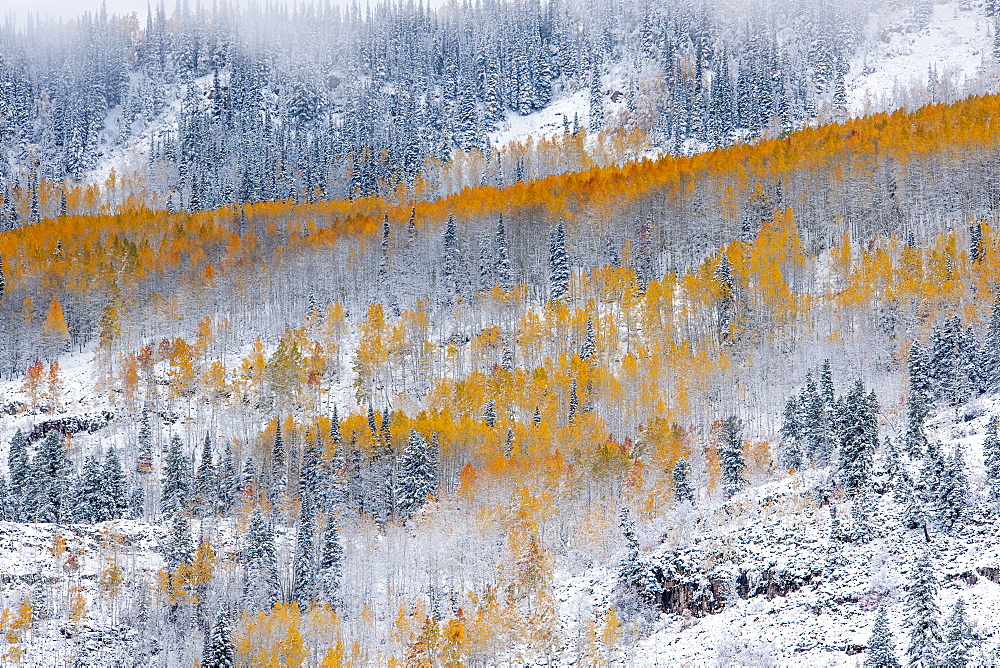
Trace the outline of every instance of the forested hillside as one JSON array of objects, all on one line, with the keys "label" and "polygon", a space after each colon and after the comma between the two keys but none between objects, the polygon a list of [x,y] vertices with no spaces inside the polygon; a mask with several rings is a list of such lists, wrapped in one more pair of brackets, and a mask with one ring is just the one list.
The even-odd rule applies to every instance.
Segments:
[{"label": "forested hillside", "polygon": [[[894,616],[869,646],[870,628],[846,620],[879,608],[934,606],[934,568],[916,569],[923,590],[900,580],[928,543],[932,562],[964,548],[967,586],[992,587],[999,564],[977,536],[994,530],[993,492],[1000,483],[992,394],[1000,385],[1000,307],[995,306],[1000,244],[995,229],[1000,97],[987,96],[827,125],[705,153],[601,167],[498,188],[487,184],[428,202],[390,196],[303,203],[269,202],[169,213],[124,197],[113,210],[82,190],[63,214],[0,233],[3,443],[9,444],[1,507],[15,560],[4,557],[4,657],[47,666],[78,660],[84,665],[209,665],[229,650],[244,665],[451,664],[695,661],[844,661],[887,644],[893,628],[902,651],[921,656],[960,643],[974,657],[993,650],[990,595],[966,600],[979,629],[953,624],[954,640],[922,635]],[[796,646],[785,639],[744,649],[691,626],[705,615],[727,618],[765,596],[829,615],[845,642]],[[751,541],[748,516],[800,527],[801,535],[769,532]],[[781,567],[749,545],[774,542],[789,555]],[[898,565],[896,578],[874,579],[873,562]],[[574,148],[570,139],[545,147],[551,157]]]}]

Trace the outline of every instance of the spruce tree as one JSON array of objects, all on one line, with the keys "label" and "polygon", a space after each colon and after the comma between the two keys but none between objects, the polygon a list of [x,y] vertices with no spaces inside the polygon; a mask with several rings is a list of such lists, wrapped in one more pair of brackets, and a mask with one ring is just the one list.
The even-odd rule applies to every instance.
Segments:
[{"label": "spruce tree", "polygon": [[1000,416],[994,415],[989,421],[983,446],[983,454],[985,466],[986,482],[989,492],[989,498],[993,501],[1000,501],[1000,435],[998,435],[998,426],[1000,426]]},{"label": "spruce tree", "polygon": [[995,392],[1000,389],[1000,285],[996,289],[996,295],[992,307],[989,321],[981,352],[982,366],[981,371],[985,387],[989,391]]},{"label": "spruce tree", "polygon": [[311,498],[307,495],[302,498],[302,509],[296,539],[296,547],[293,570],[292,600],[297,602],[303,608],[316,598],[315,585],[316,572],[313,543],[314,529],[314,508]]},{"label": "spruce tree", "polygon": [[50,430],[32,461],[30,469],[27,499],[31,519],[41,522],[56,522],[68,519],[72,516],[68,495],[70,482],[69,478],[71,466],[60,433],[54,430]]},{"label": "spruce tree", "polygon": [[839,476],[841,484],[848,494],[856,494],[866,485],[870,477],[875,448],[878,442],[877,421],[879,406],[874,393],[865,394],[862,382],[858,380],[847,397],[838,403],[838,414],[836,424],[839,443]]},{"label": "spruce tree", "polygon": [[168,569],[173,571],[182,563],[190,563],[193,557],[194,551],[190,529],[190,523],[180,512],[172,514],[166,548],[164,556]]},{"label": "spruce tree", "polygon": [[400,461],[396,496],[398,501],[397,507],[401,516],[404,521],[409,518],[426,502],[428,495],[434,491],[434,483],[436,479],[436,471],[432,468],[427,440],[415,431],[411,430],[406,447]]},{"label": "spruce tree", "polygon": [[142,412],[140,426],[138,437],[137,460],[137,470],[144,473],[150,472],[152,469],[153,458],[152,435],[150,424],[148,408],[144,406]]},{"label": "spruce tree", "polygon": [[938,586],[929,554],[925,552],[916,563],[911,578],[911,585],[906,597],[908,611],[907,624],[910,629],[907,654],[911,665],[927,668],[937,666],[942,640],[938,619],[939,614],[936,601]]},{"label": "spruce tree", "polygon": [[647,566],[640,557],[639,544],[634,531],[634,524],[631,519],[627,508],[622,506],[619,517],[619,525],[625,545],[625,551],[618,565],[618,582],[621,587],[636,594],[640,600],[646,603],[654,602],[658,587],[654,577]]},{"label": "spruce tree", "polygon": [[965,611],[965,604],[963,599],[959,598],[955,603],[951,613],[945,624],[944,635],[945,644],[944,649],[944,659],[941,663],[942,668],[965,668],[971,664],[975,640],[972,627]]},{"label": "spruce tree", "polygon": [[130,498],[129,484],[118,456],[116,448],[111,447],[105,456],[102,468],[104,482],[101,500],[102,515],[107,519],[120,519],[128,516],[130,509]]},{"label": "spruce tree", "polygon": [[939,510],[940,515],[939,520],[942,527],[952,530],[959,526],[966,511],[970,496],[969,483],[965,468],[964,457],[960,443],[955,448],[951,456],[947,459],[943,478],[940,487]]},{"label": "spruce tree", "polygon": [[237,494],[239,490],[239,476],[237,472],[231,445],[227,442],[224,456],[219,468],[217,497],[219,502],[219,510],[222,515],[228,515],[231,511]]},{"label": "spruce tree", "polygon": [[232,637],[232,633],[227,615],[223,612],[218,615],[210,636],[206,642],[201,662],[199,668],[235,668],[236,664],[235,657],[235,648]]},{"label": "spruce tree", "polygon": [[343,550],[340,540],[340,533],[335,514],[327,513],[325,527],[322,540],[319,566],[316,578],[316,602],[327,604],[335,608],[339,607],[341,599],[341,579],[343,555]]},{"label": "spruce tree", "polygon": [[895,641],[888,624],[886,605],[881,605],[878,610],[866,654],[864,668],[901,668],[895,654]]},{"label": "spruce tree", "polygon": [[945,479],[948,469],[948,463],[942,451],[941,444],[936,441],[929,441],[920,473],[920,480],[916,490],[925,512],[940,527],[945,516],[943,500],[948,483]]},{"label": "spruce tree", "polygon": [[272,449],[268,496],[272,503],[276,503],[285,492],[287,481],[286,452],[279,420],[276,426],[276,434]]},{"label": "spruce tree", "polygon": [[29,470],[29,460],[27,439],[19,428],[15,433],[11,440],[8,456],[8,461],[11,491],[16,494],[21,494],[25,487]]},{"label": "spruce tree", "polygon": [[299,477],[299,498],[305,502],[306,496],[315,504],[321,497],[321,466],[318,445],[314,439],[307,442],[303,456]]},{"label": "spruce tree", "polygon": [[780,461],[782,466],[789,470],[798,470],[802,468],[804,461],[801,445],[802,430],[799,419],[800,415],[800,408],[798,398],[794,395],[786,401],[782,416],[782,424],[780,428],[780,434],[782,442],[780,453]]},{"label": "spruce tree", "polygon": [[686,459],[679,459],[673,469],[673,489],[675,501],[679,503],[687,502],[693,505],[695,501],[694,490],[690,483],[690,466]]},{"label": "spruce tree", "polygon": [[749,484],[743,476],[746,469],[741,435],[742,421],[734,415],[721,423],[721,442],[719,452],[721,462],[723,490],[726,498],[731,498]]},{"label": "spruce tree", "polygon": [[559,301],[569,289],[570,266],[565,243],[565,234],[561,219],[555,229],[550,234],[549,257],[550,299]]},{"label": "spruce tree", "polygon": [[497,225],[494,244],[495,254],[494,273],[497,282],[503,290],[510,291],[513,287],[511,263],[506,235],[504,225],[502,213],[501,212]]},{"label": "spruce tree", "polygon": [[495,405],[495,401],[491,398],[487,403],[484,410],[483,418],[486,426],[491,428],[495,426],[497,417]]},{"label": "spruce tree", "polygon": [[72,511],[73,521],[80,523],[91,523],[101,521],[108,518],[104,515],[102,504],[102,496],[103,478],[101,468],[94,456],[86,456],[82,470],[75,487]]},{"label": "spruce tree", "polygon": [[218,479],[213,459],[212,445],[210,435],[206,433],[203,445],[201,460],[196,474],[195,485],[196,504],[199,514],[204,517],[214,514],[217,504]]},{"label": "spruce tree", "polygon": [[927,447],[927,440],[924,431],[924,423],[927,417],[930,398],[930,382],[927,364],[926,353],[921,345],[916,342],[910,348],[908,365],[909,379],[909,391],[907,397],[906,432],[904,438],[904,448],[911,457],[921,456]]},{"label": "spruce tree", "polygon": [[178,512],[184,513],[189,503],[191,488],[189,467],[187,458],[182,453],[182,443],[179,435],[174,434],[171,438],[164,468],[161,495],[161,511],[166,517]]},{"label": "spruce tree", "polygon": [[592,361],[596,354],[596,340],[592,318],[588,313],[585,338],[580,351],[580,358],[584,361]]},{"label": "spruce tree", "polygon": [[251,611],[269,611],[280,598],[280,587],[277,569],[277,560],[273,530],[268,525],[260,509],[256,507],[251,515],[244,550],[244,564],[245,570],[242,608]]}]

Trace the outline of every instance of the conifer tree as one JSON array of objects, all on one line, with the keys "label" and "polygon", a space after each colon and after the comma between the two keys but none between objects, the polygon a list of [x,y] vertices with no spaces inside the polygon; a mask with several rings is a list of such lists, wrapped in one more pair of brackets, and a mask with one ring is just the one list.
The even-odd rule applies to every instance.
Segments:
[{"label": "conifer tree", "polygon": [[569,289],[570,266],[565,243],[565,234],[561,219],[555,229],[550,233],[549,256],[550,299],[555,300],[561,299]]},{"label": "conifer tree", "polygon": [[879,405],[873,392],[866,395],[862,383],[858,380],[847,397],[838,402],[837,430],[840,448],[839,453],[839,475],[841,484],[849,494],[857,494],[869,480],[875,449],[878,443],[877,420]]},{"label": "conifer tree", "polygon": [[1000,416],[994,415],[989,421],[983,446],[983,453],[986,476],[986,483],[989,490],[989,498],[994,501],[1000,500],[1000,435],[998,435],[998,427],[1000,427]]},{"label": "conifer tree", "polygon": [[654,602],[657,591],[657,584],[650,570],[640,557],[639,550],[639,543],[635,535],[634,524],[629,515],[628,509],[622,506],[619,517],[619,525],[625,544],[625,551],[618,565],[618,581],[620,586],[638,595],[639,599],[646,603]]},{"label": "conifer tree", "polygon": [[936,600],[938,585],[929,554],[925,552],[918,560],[912,573],[910,587],[906,597],[908,610],[907,623],[910,628],[908,654],[910,665],[929,668],[937,665],[942,639],[938,619],[938,610]]},{"label": "conifer tree", "polygon": [[148,472],[152,470],[153,457],[152,438],[148,408],[144,406],[142,412],[140,426],[138,437],[137,460],[137,469],[142,472]]},{"label": "conifer tree", "polygon": [[951,613],[945,623],[944,636],[945,643],[944,650],[944,659],[941,663],[942,668],[965,668],[972,663],[972,655],[975,640],[972,627],[966,613],[964,600],[960,597],[955,603]]},{"label": "conifer tree", "polygon": [[321,479],[319,450],[317,444],[314,440],[309,440],[306,444],[299,476],[299,498],[303,500],[307,497],[314,502],[321,498]]},{"label": "conifer tree", "polygon": [[714,273],[714,277],[719,286],[720,296],[718,302],[718,313],[717,324],[720,341],[724,344],[733,342],[733,327],[735,316],[736,299],[735,294],[735,285],[732,273],[730,259],[723,251]]},{"label": "conifer tree", "polygon": [[908,365],[909,379],[909,389],[907,401],[906,430],[904,440],[904,448],[912,458],[921,455],[926,448],[927,442],[923,427],[928,413],[928,404],[930,400],[930,390],[926,354],[923,347],[916,341],[910,348]]},{"label": "conifer tree", "polygon": [[51,429],[31,462],[28,478],[25,502],[26,518],[41,522],[55,522],[69,519],[72,515],[68,497],[70,482],[69,478],[71,466],[60,433]]},{"label": "conifer tree", "polygon": [[13,493],[18,494],[23,493],[27,479],[29,468],[29,459],[27,447],[27,440],[22,432],[19,428],[15,433],[11,440],[8,456],[8,461],[10,480],[10,488]]},{"label": "conifer tree", "polygon": [[679,459],[675,465],[673,471],[673,489],[675,501],[679,503],[687,502],[693,505],[695,501],[694,490],[690,483],[690,466],[686,459]]},{"label": "conifer tree", "polygon": [[741,435],[742,427],[742,422],[737,416],[732,416],[721,423],[721,442],[719,452],[721,462],[723,490],[726,498],[730,498],[747,486],[748,482],[743,476],[746,469]]},{"label": "conifer tree", "polygon": [[187,459],[182,452],[182,443],[179,435],[174,434],[170,441],[164,471],[161,494],[161,511],[166,517],[178,512],[184,513],[189,503],[191,489],[189,467]]},{"label": "conifer tree", "polygon": [[130,503],[129,485],[116,450],[113,446],[105,456],[102,468],[104,484],[103,485],[100,505],[102,512],[102,516],[106,519],[118,519],[126,517],[129,513]]},{"label": "conifer tree", "polygon": [[399,466],[398,486],[396,491],[397,507],[403,520],[410,518],[426,501],[429,494],[433,493],[436,476],[436,471],[432,468],[427,440],[415,431],[411,429]]},{"label": "conifer tree", "polygon": [[485,407],[483,416],[486,426],[491,428],[495,426],[497,417],[495,406],[495,401],[491,398],[487,403]]},{"label": "conifer tree", "polygon": [[315,585],[316,572],[313,541],[314,531],[314,507],[310,497],[306,494],[302,499],[302,509],[297,533],[293,572],[292,600],[298,602],[301,607],[305,607],[316,598]]},{"label": "conifer tree", "polygon": [[90,523],[104,520],[102,505],[102,472],[96,458],[91,455],[86,457],[81,473],[77,481],[74,497],[74,503],[72,509],[72,515],[75,522],[82,523]]},{"label": "conifer tree", "polygon": [[916,491],[923,506],[924,512],[940,526],[944,515],[943,498],[947,483],[946,478],[948,467],[948,463],[942,451],[941,444],[936,441],[930,441],[925,454],[923,464],[921,468],[919,484]]},{"label": "conifer tree", "polygon": [[230,513],[237,494],[239,490],[239,477],[234,459],[231,444],[227,443],[223,459],[218,472],[218,487],[217,496],[221,514],[226,515]]},{"label": "conifer tree", "polygon": [[271,468],[268,492],[268,496],[273,504],[284,494],[287,482],[286,453],[281,428],[280,421],[277,422],[275,439],[272,447],[271,464]]},{"label": "conifer tree", "polygon": [[783,411],[780,432],[782,443],[780,454],[780,459],[782,466],[790,470],[797,470],[803,467],[804,460],[801,445],[802,428],[799,421],[800,409],[798,398],[794,395],[787,400]]},{"label": "conifer tree", "polygon": [[330,605],[335,608],[339,607],[341,599],[341,579],[343,552],[340,540],[340,534],[335,514],[329,512],[326,517],[326,525],[322,539],[319,567],[316,579],[316,598],[317,602]]},{"label": "conifer tree", "polygon": [[235,649],[228,617],[224,612],[218,615],[210,636],[206,642],[201,662],[199,668],[235,668]]},{"label": "conifer tree", "polygon": [[250,519],[244,551],[244,565],[245,569],[242,608],[251,611],[269,611],[280,598],[280,588],[277,567],[277,560],[273,530],[268,525],[260,509],[255,507]]},{"label": "conifer tree", "polygon": [[167,544],[164,556],[168,569],[173,571],[182,563],[191,563],[194,553],[189,521],[180,513],[174,513],[171,518]]},{"label": "conifer tree", "polygon": [[866,654],[864,668],[899,668],[900,666],[895,654],[895,641],[888,625],[886,605],[881,605],[878,610]]},{"label": "conifer tree", "polygon": [[219,483],[213,459],[212,445],[210,435],[206,432],[200,462],[196,475],[195,484],[196,506],[200,515],[204,517],[214,513],[217,506],[217,494]]},{"label": "conifer tree", "polygon": [[996,295],[992,307],[989,321],[982,348],[982,367],[981,372],[986,390],[996,392],[1000,387],[1000,286],[996,287]]},{"label": "conifer tree", "polygon": [[503,219],[502,212],[498,220],[494,243],[495,260],[494,265],[494,273],[497,282],[503,290],[509,291],[513,288],[512,271],[508,246]]},{"label": "conifer tree", "polygon": [[596,354],[596,339],[594,331],[593,322],[591,317],[588,313],[585,338],[580,351],[580,358],[584,361],[592,361]]},{"label": "conifer tree", "polygon": [[939,496],[940,522],[943,527],[952,530],[961,523],[962,518],[966,512],[970,494],[968,478],[965,469],[965,464],[961,445],[956,445],[952,455],[946,460],[944,475],[941,481]]}]

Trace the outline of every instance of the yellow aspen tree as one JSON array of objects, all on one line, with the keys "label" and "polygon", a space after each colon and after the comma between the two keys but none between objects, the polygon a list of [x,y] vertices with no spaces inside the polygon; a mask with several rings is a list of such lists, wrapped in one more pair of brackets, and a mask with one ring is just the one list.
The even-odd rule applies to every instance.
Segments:
[{"label": "yellow aspen tree", "polygon": [[43,344],[48,354],[57,355],[68,350],[69,342],[69,333],[60,301],[54,299],[50,303],[41,330]]}]

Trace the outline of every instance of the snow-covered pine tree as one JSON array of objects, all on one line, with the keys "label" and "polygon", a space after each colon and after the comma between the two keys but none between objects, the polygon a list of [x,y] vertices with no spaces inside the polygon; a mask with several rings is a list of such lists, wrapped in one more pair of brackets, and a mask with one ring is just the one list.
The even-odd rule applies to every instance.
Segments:
[{"label": "snow-covered pine tree", "polygon": [[458,275],[461,259],[457,239],[456,224],[453,214],[449,213],[443,237],[444,253],[442,268],[442,283],[440,287],[439,301],[443,305],[451,304],[454,298],[458,294],[460,285]]},{"label": "snow-covered pine tree", "polygon": [[719,263],[715,269],[714,276],[719,287],[720,295],[718,302],[718,310],[717,323],[719,338],[722,343],[731,343],[734,338],[734,325],[736,300],[734,279],[732,273],[730,260],[725,253],[721,253]]},{"label": "snow-covered pine tree", "polygon": [[966,668],[973,663],[973,652],[975,644],[975,637],[972,626],[966,613],[964,600],[960,597],[955,603],[951,613],[945,623],[944,634],[944,658],[940,664],[942,668]]},{"label": "snow-covered pine tree", "polygon": [[864,668],[901,668],[895,653],[895,641],[888,624],[886,607],[883,603],[879,608],[874,624],[871,637],[869,641],[864,664]]},{"label": "snow-covered pine tree", "polygon": [[406,447],[400,460],[396,494],[397,500],[397,508],[401,517],[404,521],[410,518],[426,501],[429,494],[433,493],[436,476],[436,472],[431,465],[428,443],[417,431],[411,430]]},{"label": "snow-covered pine tree", "polygon": [[191,489],[190,476],[190,469],[187,458],[182,453],[182,442],[179,435],[174,434],[171,438],[164,468],[161,493],[161,512],[166,516],[170,516],[179,511],[183,513],[187,508],[189,502]]},{"label": "snow-covered pine tree", "polygon": [[981,352],[981,361],[982,365],[981,372],[986,390],[994,392],[1000,389],[1000,288],[999,286],[992,307],[990,317]]},{"label": "snow-covered pine tree", "polygon": [[910,587],[906,597],[908,614],[907,623],[910,630],[907,653],[910,665],[930,668],[938,665],[942,639],[938,619],[939,613],[936,601],[938,586],[929,552],[925,552],[916,563],[911,576]]},{"label": "snow-covered pine tree", "polygon": [[494,243],[494,275],[497,282],[503,290],[509,291],[513,288],[512,270],[508,245],[503,219],[502,212],[498,220]]},{"label": "snow-covered pine tree", "polygon": [[245,570],[242,608],[251,611],[269,611],[280,598],[280,586],[277,569],[277,560],[273,530],[268,525],[259,507],[255,508],[251,515],[244,550],[244,564]]},{"label": "snow-covered pine tree", "polygon": [[726,498],[730,498],[747,486],[749,482],[743,477],[746,467],[741,436],[742,422],[737,416],[732,416],[721,422],[719,455],[721,460],[722,486]]},{"label": "snow-covered pine tree", "polygon": [[639,543],[635,535],[634,524],[630,517],[628,508],[622,506],[619,517],[619,525],[625,544],[625,550],[618,566],[618,580],[619,586],[637,595],[642,602],[649,604],[653,603],[657,594],[657,583],[650,570],[640,557],[639,548]]},{"label": "snow-covered pine tree", "polygon": [[780,428],[780,434],[782,442],[779,458],[782,466],[789,470],[797,470],[802,468],[804,461],[801,444],[802,429],[799,421],[800,411],[798,398],[793,395],[786,402],[782,416],[782,424]]},{"label": "snow-covered pine tree", "polygon": [[961,524],[962,519],[966,512],[970,494],[968,477],[966,473],[964,457],[960,443],[955,448],[951,456],[946,460],[944,476],[941,482],[939,496],[939,520],[941,525],[949,530],[953,530]]},{"label": "snow-covered pine tree", "polygon": [[565,243],[565,236],[563,224],[560,219],[555,229],[550,233],[549,256],[550,299],[555,300],[561,299],[569,289],[570,266]]},{"label": "snow-covered pine tree", "polygon": [[164,552],[164,558],[169,570],[174,571],[182,562],[188,563],[192,560],[194,552],[189,521],[180,513],[175,513],[171,516],[166,548]]},{"label": "snow-covered pine tree", "polygon": [[989,421],[986,432],[986,437],[983,444],[983,456],[985,465],[986,483],[989,490],[989,498],[993,501],[1000,501],[1000,435],[998,435],[998,427],[1000,427],[1000,416],[994,414]]},{"label": "snow-covered pine tree", "polygon": [[102,468],[103,478],[103,484],[100,504],[102,516],[106,519],[120,519],[128,516],[131,503],[129,485],[128,481],[115,448],[111,447],[105,456]]},{"label": "snow-covered pine tree", "polygon": [[95,457],[90,455],[85,458],[83,467],[75,485],[72,515],[74,521],[80,523],[93,523],[107,518],[103,516],[101,501],[103,481],[100,467]]},{"label": "snow-covered pine tree", "polygon": [[927,445],[927,441],[924,431],[924,423],[927,417],[930,398],[930,381],[926,351],[918,342],[914,342],[910,349],[908,364],[909,390],[907,397],[906,429],[904,439],[904,449],[912,458],[922,455]]},{"label": "snow-covered pine tree", "polygon": [[924,512],[939,525],[944,516],[943,507],[943,496],[947,483],[944,477],[947,473],[948,463],[940,443],[936,441],[929,441],[920,473],[919,483],[916,487],[916,491],[923,506]]},{"label": "snow-covered pine tree", "polygon": [[59,432],[55,430],[50,430],[32,461],[30,467],[25,503],[27,513],[26,517],[39,522],[57,522],[71,518],[71,509],[68,496],[70,491],[70,482],[69,478],[71,466]]},{"label": "snow-covered pine tree", "polygon": [[27,480],[29,469],[29,460],[27,439],[19,428],[11,439],[8,455],[8,462],[11,492],[18,495],[23,493]]},{"label": "snow-covered pine tree", "polygon": [[695,501],[694,490],[690,482],[690,476],[691,470],[690,465],[686,459],[680,459],[676,463],[673,469],[673,489],[675,501],[679,503],[687,502],[693,505]]},{"label": "snow-covered pine tree", "polygon": [[235,649],[228,617],[224,611],[217,616],[209,639],[205,646],[201,662],[199,668],[235,668]]},{"label": "snow-covered pine tree", "polygon": [[483,417],[485,425],[491,428],[495,426],[497,418],[497,416],[494,399],[491,398],[487,403],[484,409]]},{"label": "snow-covered pine tree", "polygon": [[315,586],[316,582],[316,568],[313,543],[315,519],[313,501],[307,493],[302,499],[302,507],[297,534],[293,570],[292,600],[297,602],[301,608],[305,608],[316,596]]},{"label": "snow-covered pine tree", "polygon": [[219,468],[217,497],[219,502],[219,511],[224,516],[230,513],[239,490],[239,476],[237,471],[231,444],[227,443],[222,461]]},{"label": "snow-covered pine tree", "polygon": [[152,471],[153,457],[152,436],[148,408],[144,406],[142,411],[138,439],[136,465],[137,471],[144,473],[148,473]]},{"label": "snow-covered pine tree", "polygon": [[836,429],[840,446],[838,474],[840,483],[848,494],[853,495],[858,493],[869,481],[875,449],[878,443],[877,418],[880,409],[874,393],[865,394],[864,387],[861,381],[857,380],[850,393],[837,404]]},{"label": "snow-covered pine tree", "polygon": [[198,514],[204,518],[214,513],[218,504],[217,496],[218,486],[218,480],[213,458],[212,445],[210,435],[206,432],[200,462],[196,473],[195,482],[195,503]]},{"label": "snow-covered pine tree", "polygon": [[585,338],[580,351],[580,359],[584,361],[592,361],[596,354],[596,338],[593,325],[592,317],[588,314],[586,329]]},{"label": "snow-covered pine tree", "polygon": [[269,500],[274,504],[285,494],[287,483],[286,451],[282,434],[280,419],[276,426],[276,432],[271,455],[271,464],[269,480],[268,495]]},{"label": "snow-covered pine tree", "polygon": [[320,554],[319,566],[316,578],[316,599],[318,603],[327,604],[335,608],[339,606],[341,601],[341,582],[343,551],[340,540],[340,533],[335,513],[331,512],[326,515],[326,526],[323,533]]}]

